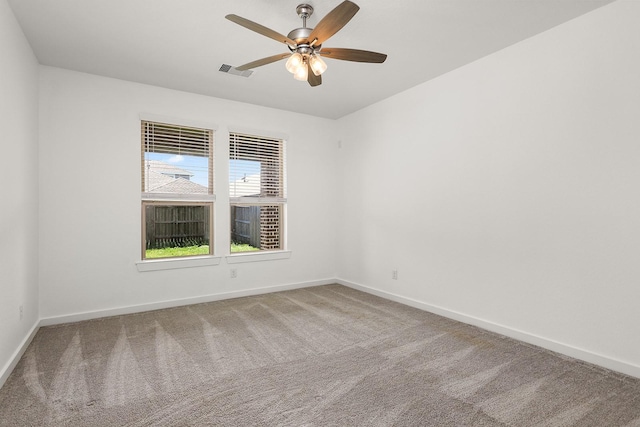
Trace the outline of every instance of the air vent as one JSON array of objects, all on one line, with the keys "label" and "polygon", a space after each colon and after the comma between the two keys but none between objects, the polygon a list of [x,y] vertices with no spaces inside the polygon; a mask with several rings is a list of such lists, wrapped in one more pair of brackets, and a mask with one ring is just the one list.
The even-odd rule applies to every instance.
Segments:
[{"label": "air vent", "polygon": [[218,71],[234,75],[245,77],[248,77],[254,72],[250,70],[240,71],[238,70],[232,66],[227,64],[223,64]]}]

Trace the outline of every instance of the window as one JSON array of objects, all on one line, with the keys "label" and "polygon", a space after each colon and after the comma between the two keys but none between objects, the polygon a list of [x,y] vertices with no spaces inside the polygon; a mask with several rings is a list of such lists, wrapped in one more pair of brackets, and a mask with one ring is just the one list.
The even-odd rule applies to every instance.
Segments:
[{"label": "window", "polygon": [[146,121],[142,121],[142,259],[209,255],[213,254],[213,130]]},{"label": "window", "polygon": [[231,252],[267,251],[284,249],[284,218],[286,203],[285,168],[285,145],[284,140],[236,133],[230,133],[230,170]]}]

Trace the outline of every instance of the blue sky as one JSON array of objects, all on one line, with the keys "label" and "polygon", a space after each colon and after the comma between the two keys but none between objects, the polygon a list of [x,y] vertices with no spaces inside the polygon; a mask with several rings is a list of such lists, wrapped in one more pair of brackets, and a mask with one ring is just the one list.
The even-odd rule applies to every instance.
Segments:
[{"label": "blue sky", "polygon": [[[206,187],[208,184],[207,174],[208,168],[208,158],[196,156],[169,154],[145,152],[145,160],[155,160],[167,163],[188,171],[195,175],[190,180]],[[236,181],[246,175],[258,174],[260,171],[260,163],[255,161],[231,160],[230,167],[230,173],[229,182]]]}]

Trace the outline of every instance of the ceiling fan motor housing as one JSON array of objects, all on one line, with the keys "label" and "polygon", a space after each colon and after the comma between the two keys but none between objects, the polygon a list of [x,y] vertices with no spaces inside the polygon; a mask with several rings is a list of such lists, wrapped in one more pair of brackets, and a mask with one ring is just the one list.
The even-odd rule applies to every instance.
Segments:
[{"label": "ceiling fan motor housing", "polygon": [[289,38],[299,44],[306,42],[313,29],[304,27],[306,28],[298,28],[291,31],[288,35]]},{"label": "ceiling fan motor housing", "polygon": [[296,42],[296,47],[290,46],[289,47],[292,52],[297,52],[304,55],[313,53],[314,51],[318,51],[321,47],[321,45],[315,45],[311,46],[309,42],[309,36],[313,29],[309,28],[298,28],[293,30],[288,34],[288,38]]}]

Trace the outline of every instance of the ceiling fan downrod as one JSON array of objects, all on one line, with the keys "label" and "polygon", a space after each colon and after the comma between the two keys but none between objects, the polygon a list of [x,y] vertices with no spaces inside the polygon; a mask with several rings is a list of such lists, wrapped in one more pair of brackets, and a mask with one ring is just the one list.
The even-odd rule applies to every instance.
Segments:
[{"label": "ceiling fan downrod", "polygon": [[314,10],[312,6],[307,4],[301,4],[297,6],[296,11],[299,17],[302,18],[303,22],[303,28],[306,28],[306,20],[311,16],[312,16]]},{"label": "ceiling fan downrod", "polygon": [[313,6],[306,4],[301,4],[297,6],[296,11],[298,15],[303,21],[303,25],[301,28],[297,28],[293,30],[288,34],[288,38],[296,42],[296,46],[293,47],[289,47],[292,52],[297,51],[302,54],[307,54],[313,52],[310,48],[313,44],[310,45],[308,39],[313,29],[307,28],[306,23],[307,19],[313,14]]}]

